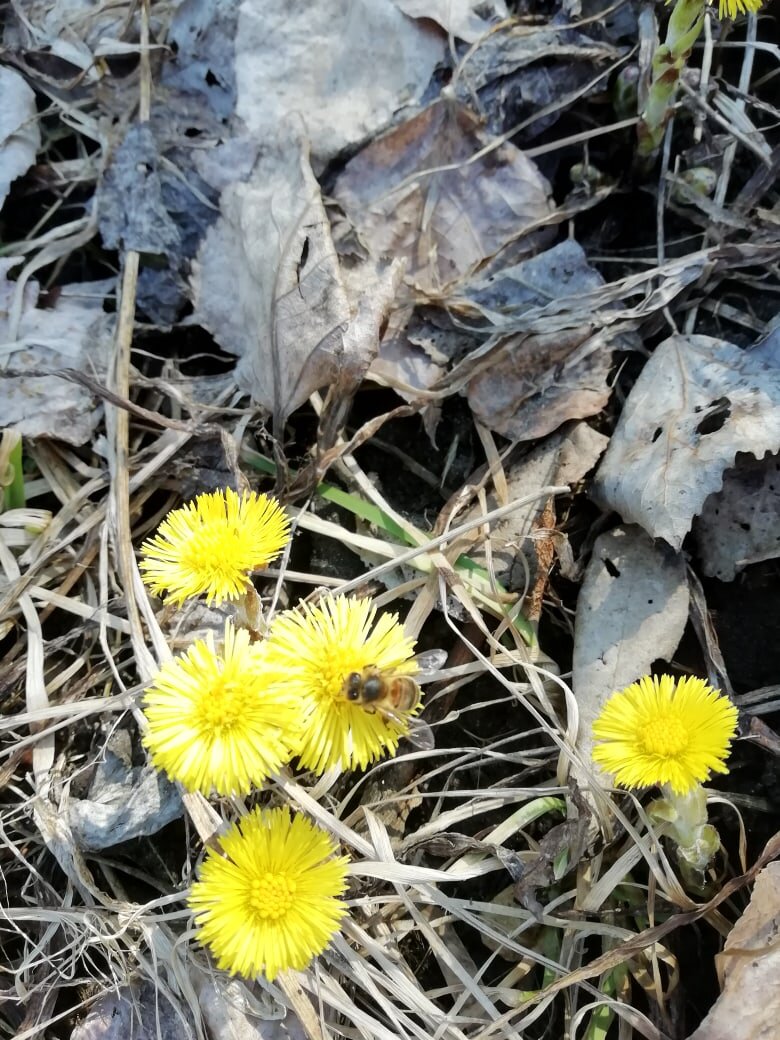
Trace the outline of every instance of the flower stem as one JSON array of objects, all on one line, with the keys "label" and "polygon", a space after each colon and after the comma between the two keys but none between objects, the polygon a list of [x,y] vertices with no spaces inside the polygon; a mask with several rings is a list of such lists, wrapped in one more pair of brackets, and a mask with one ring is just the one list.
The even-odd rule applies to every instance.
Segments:
[{"label": "flower stem", "polygon": [[717,830],[708,821],[706,793],[700,783],[685,794],[677,794],[667,785],[662,786],[663,797],[647,807],[651,817],[662,825],[663,833],[676,844],[679,860],[684,869],[701,874],[707,869],[720,847],[720,840]]},{"label": "flower stem", "polygon": [[638,126],[638,154],[647,157],[653,155],[660,147],[680,77],[693,47],[703,27],[706,4],[705,0],[677,0],[669,19],[665,42],[659,45],[652,59],[652,78],[646,102]]}]

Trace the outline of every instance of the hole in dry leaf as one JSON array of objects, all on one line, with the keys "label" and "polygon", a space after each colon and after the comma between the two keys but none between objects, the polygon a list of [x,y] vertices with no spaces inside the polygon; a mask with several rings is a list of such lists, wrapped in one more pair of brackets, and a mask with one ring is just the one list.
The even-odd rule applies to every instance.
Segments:
[{"label": "hole in dry leaf", "polygon": [[662,427],[658,427],[655,431],[652,438],[652,443],[655,443],[662,434]]},{"label": "hole in dry leaf", "polygon": [[703,436],[720,430],[731,414],[730,401],[727,397],[722,397],[714,401],[710,404],[708,413],[701,421],[696,428],[696,432]]},{"label": "hole in dry leaf", "polygon": [[612,561],[607,558],[604,559],[604,564],[609,574],[613,577],[619,577],[621,572],[615,565]]}]

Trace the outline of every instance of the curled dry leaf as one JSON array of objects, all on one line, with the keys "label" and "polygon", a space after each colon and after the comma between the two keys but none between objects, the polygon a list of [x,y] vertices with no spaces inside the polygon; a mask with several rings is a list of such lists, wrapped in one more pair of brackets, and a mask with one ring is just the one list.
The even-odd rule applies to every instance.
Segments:
[{"label": "curled dry leaf", "polygon": [[432,359],[428,353],[410,339],[403,328],[387,329],[391,334],[384,338],[378,355],[371,364],[370,374],[390,386],[402,397],[407,400],[413,400],[419,396],[419,391],[429,389],[444,372],[444,367]]},{"label": "curled dry leaf", "polygon": [[604,505],[619,512],[624,520],[636,522],[653,536],[663,538],[678,549],[708,496],[721,488],[724,471],[733,464],[738,451],[758,456],[780,450],[780,370],[730,343],[705,336],[674,335],[660,344],[646,365],[632,389],[595,481],[595,493]]},{"label": "curled dry leaf", "polygon": [[[634,525],[616,528],[596,540],[577,603],[572,675],[572,685],[579,712],[579,727],[575,746],[585,764],[590,765],[593,744],[592,725],[609,696],[648,672],[656,659],[669,659],[677,648],[687,622],[689,595],[684,558],[662,544],[657,543]],[[573,772],[582,786],[588,783],[576,765]]]},{"label": "curled dry leaf", "polygon": [[[389,316],[377,356],[372,362],[368,376],[390,387],[407,402],[416,401],[446,373],[446,365],[452,353],[461,353],[473,346],[476,340],[468,333],[456,328],[445,313],[435,308],[426,309],[404,306],[393,311]],[[426,432],[434,445],[441,410],[439,400],[433,399],[422,410],[421,414]],[[422,313],[430,309],[430,314]]]},{"label": "curled dry leaf", "polygon": [[204,238],[193,273],[195,317],[225,349],[241,356],[236,379],[261,404],[280,419],[286,417],[314,391],[335,379],[344,346],[344,332],[351,315],[318,185],[300,141],[286,141],[262,155],[247,183],[232,184],[222,193],[221,215]]},{"label": "curled dry leaf", "polygon": [[236,114],[244,121],[252,137],[263,142],[274,140],[281,130],[304,129],[316,164],[323,164],[347,147],[353,146],[389,125],[397,110],[420,100],[436,67],[445,54],[446,38],[431,25],[409,19],[389,0],[289,0],[281,5],[277,0],[245,0],[240,6],[235,44]]},{"label": "curled dry leaf", "polygon": [[446,99],[434,103],[410,120],[371,143],[352,159],[336,182],[334,194],[370,251],[377,256],[394,256],[407,260],[406,279],[421,291],[436,296],[512,241],[523,253],[539,247],[539,238],[530,232],[551,213],[550,187],[535,165],[516,148],[506,143],[476,158],[489,142],[481,132],[477,118],[460,103]]},{"label": "curled dry leaf", "polygon": [[538,889],[548,889],[553,882],[564,876],[580,862],[588,848],[591,814],[584,800],[578,796],[577,803],[579,814],[551,828],[539,843],[537,855],[516,882],[514,891],[515,899],[539,920],[543,917],[543,906],[535,896]]},{"label": "curled dry leaf", "polygon": [[688,1040],[776,1040],[780,1015],[780,990],[777,983],[780,968],[780,862],[771,862],[757,875],[750,903],[726,939],[724,950],[717,958],[718,973],[721,979],[722,992],[716,1003],[699,1027],[689,1036]]}]

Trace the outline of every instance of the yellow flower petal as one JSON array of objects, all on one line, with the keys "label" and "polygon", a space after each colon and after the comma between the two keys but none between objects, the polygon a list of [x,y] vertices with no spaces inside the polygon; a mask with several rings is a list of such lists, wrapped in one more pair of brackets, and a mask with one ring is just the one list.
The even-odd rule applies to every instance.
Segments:
[{"label": "yellow flower petal", "polygon": [[719,0],[719,17],[721,20],[727,17],[731,19],[736,19],[737,15],[749,12],[756,13],[762,5],[763,0]]},{"label": "yellow flower petal", "polygon": [[165,665],[144,695],[144,711],[149,727],[143,738],[156,767],[190,790],[226,795],[247,793],[290,760],[300,740],[301,712],[296,698],[281,684],[269,689],[267,671],[262,667],[262,649],[250,643],[249,634],[226,623],[224,651],[216,653],[213,639],[196,641],[184,655]]},{"label": "yellow flower petal", "polygon": [[737,725],[737,710],[730,700],[713,689],[702,679],[691,677],[675,680],[669,675],[659,677],[646,676],[610,698],[593,726],[593,734],[598,743],[593,752],[593,759],[623,787],[639,787],[668,784],[676,794],[684,794],[708,778],[711,772],[728,772],[725,763]]},{"label": "yellow flower petal", "polygon": [[298,697],[304,717],[303,733],[299,753],[300,765],[321,774],[332,767],[363,768],[386,753],[395,753],[400,738],[408,732],[403,723],[345,700],[344,685],[347,677],[372,665],[383,672],[410,675],[417,670],[413,661],[414,641],[405,635],[396,615],[388,614],[376,618],[376,609],[369,600],[358,600],[347,597],[326,597],[313,607],[307,605],[281,613],[273,621],[264,645],[266,666],[284,677],[285,687]]},{"label": "yellow flower petal", "polygon": [[275,500],[265,495],[245,492],[241,497],[230,489],[199,495],[193,502],[170,512],[160,526],[156,535],[141,546],[142,561],[139,565],[145,582],[156,595],[166,593],[169,602],[180,603],[190,597],[205,594],[209,604],[238,599],[247,588],[249,573],[263,568],[280,554],[289,540],[289,519]]},{"label": "yellow flower petal", "polygon": [[334,857],[337,848],[328,835],[302,816],[291,816],[287,808],[262,811],[257,808],[219,838],[223,855],[211,850],[207,851],[198,880],[192,887],[188,903],[194,913],[200,940],[213,951],[219,968],[251,978],[263,972],[272,981],[279,972],[289,969],[302,970],[326,948],[346,911],[346,904],[338,898],[346,890],[347,857]]}]

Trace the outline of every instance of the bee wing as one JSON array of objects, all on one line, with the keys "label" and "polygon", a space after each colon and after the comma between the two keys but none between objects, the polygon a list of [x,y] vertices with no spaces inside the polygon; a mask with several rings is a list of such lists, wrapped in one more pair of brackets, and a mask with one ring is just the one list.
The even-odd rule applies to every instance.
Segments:
[{"label": "bee wing", "polygon": [[416,747],[421,750],[433,750],[435,746],[435,741],[433,732],[431,728],[424,720],[417,718],[412,718],[408,720],[409,730],[407,739]]},{"label": "bee wing", "polygon": [[414,658],[418,670],[414,675],[415,682],[425,681],[442,668],[446,661],[448,655],[446,650],[435,649],[421,653]]},{"label": "bee wing", "polygon": [[405,736],[413,745],[422,750],[432,750],[435,746],[434,736],[431,727],[423,720],[419,718],[406,716],[387,706],[383,706],[380,710],[384,717],[393,721],[400,727],[406,730]]}]

